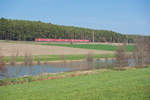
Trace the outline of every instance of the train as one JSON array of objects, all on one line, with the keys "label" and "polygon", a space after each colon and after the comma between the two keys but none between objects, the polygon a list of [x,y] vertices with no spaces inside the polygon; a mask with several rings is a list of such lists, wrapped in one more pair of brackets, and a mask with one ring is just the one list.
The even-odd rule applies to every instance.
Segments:
[{"label": "train", "polygon": [[35,42],[89,42],[89,40],[86,40],[82,39],[84,40],[78,39],[55,39],[41,38],[37,38],[36,37]]}]

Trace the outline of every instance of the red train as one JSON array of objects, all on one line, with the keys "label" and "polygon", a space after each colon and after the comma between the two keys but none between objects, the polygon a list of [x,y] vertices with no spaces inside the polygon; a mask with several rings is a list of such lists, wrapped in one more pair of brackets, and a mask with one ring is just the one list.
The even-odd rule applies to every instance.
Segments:
[{"label": "red train", "polygon": [[36,38],[35,41],[38,42],[43,42],[41,41],[45,42],[43,41],[48,42],[89,42],[89,40],[85,40],[73,39],[54,39],[40,38]]}]

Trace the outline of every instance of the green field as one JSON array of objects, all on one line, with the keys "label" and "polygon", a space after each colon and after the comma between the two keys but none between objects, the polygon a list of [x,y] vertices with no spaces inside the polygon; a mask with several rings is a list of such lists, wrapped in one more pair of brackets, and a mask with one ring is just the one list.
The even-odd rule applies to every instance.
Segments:
[{"label": "green field", "polygon": [[[47,43],[49,44],[41,44],[44,45],[59,46],[68,47],[77,48],[90,49],[100,50],[113,51],[115,51],[117,48],[117,46],[113,45],[97,44],[72,44],[74,45],[68,44],[51,44]],[[127,51],[133,51],[134,47],[133,45],[129,45],[125,47]]]},{"label": "green field", "polygon": [[113,70],[103,72],[99,70],[99,73],[95,74],[78,76],[70,78],[66,78],[60,79],[50,80],[38,81],[21,84],[12,85],[6,86],[1,86],[0,89],[0,99],[3,100],[150,100],[150,68],[145,68],[141,69],[132,70],[120,71],[111,71]]},{"label": "green field", "polygon": [[[44,55],[34,56],[33,61],[39,61],[37,60],[44,61],[50,61],[65,60],[77,60],[86,59],[87,55],[83,54],[79,54],[81,55]],[[99,58],[105,58],[107,56],[109,58],[111,58],[115,56],[112,54],[97,54],[92,56],[96,59]],[[19,56],[16,58],[16,62],[23,62],[24,61],[24,57],[23,56]],[[11,57],[7,56],[3,59],[7,62],[10,62],[11,61]],[[62,56],[64,56],[64,60],[63,57]]]}]

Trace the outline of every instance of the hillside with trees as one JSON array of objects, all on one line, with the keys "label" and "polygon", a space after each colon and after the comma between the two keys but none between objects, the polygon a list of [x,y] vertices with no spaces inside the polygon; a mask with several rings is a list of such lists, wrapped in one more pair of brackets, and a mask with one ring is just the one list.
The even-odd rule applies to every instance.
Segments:
[{"label": "hillside with trees", "polygon": [[40,21],[34,21],[18,20],[14,20],[3,18],[1,18],[0,21],[0,40],[11,40],[28,41],[34,41],[36,37],[37,38],[45,38],[62,39],[87,39],[91,41],[93,40],[93,35],[94,37],[94,41],[97,42],[121,42],[125,41],[132,42],[134,41],[133,37],[132,37],[115,32],[106,30],[97,30],[86,28],[82,28],[78,27],[70,26],[57,25],[49,23],[45,23]]}]

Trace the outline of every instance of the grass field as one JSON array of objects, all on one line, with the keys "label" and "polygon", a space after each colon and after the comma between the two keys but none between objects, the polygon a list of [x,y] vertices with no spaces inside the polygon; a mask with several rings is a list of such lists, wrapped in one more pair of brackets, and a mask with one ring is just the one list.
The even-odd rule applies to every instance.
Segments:
[{"label": "grass field", "polygon": [[[44,55],[34,56],[33,61],[39,61],[37,60],[44,61],[50,61],[65,60],[77,60],[86,59],[87,55],[82,54],[80,55],[64,55],[63,54],[64,58],[63,60],[62,55]],[[115,57],[114,56],[114,54],[95,54],[97,55],[93,55],[95,59],[100,58],[105,58],[107,56],[109,58]],[[22,56],[18,56],[16,60],[16,62],[23,62],[24,61],[24,57]],[[11,57],[9,56],[7,56],[3,59],[7,62],[10,62],[11,61]]]},{"label": "grass field", "polygon": [[[68,47],[77,48],[90,49],[100,50],[113,51],[115,51],[117,48],[117,46],[113,45],[99,44],[73,44],[75,45],[67,44],[41,44],[44,45],[59,46]],[[126,45],[126,50],[129,51],[133,51],[134,47],[133,45],[128,45],[127,47]]]},{"label": "grass field", "polygon": [[49,80],[39,81],[21,84],[5,86],[1,86],[0,89],[0,99],[3,100],[150,100],[150,72],[150,68],[145,68],[141,69],[132,70],[120,71],[104,71],[106,72],[99,71],[99,73],[95,74],[86,75],[78,76],[70,78],[57,79],[53,80]]}]

